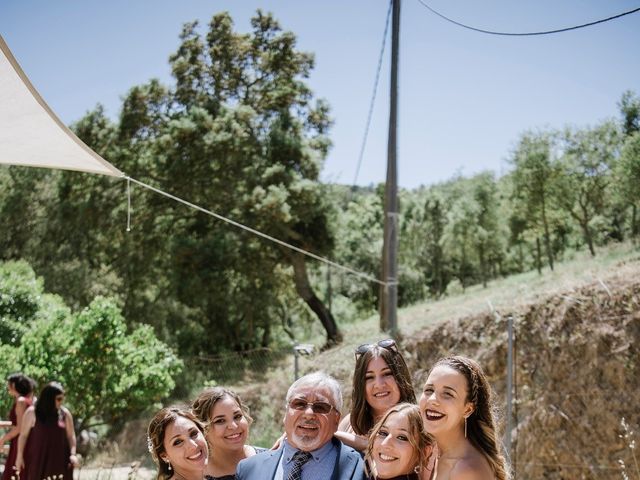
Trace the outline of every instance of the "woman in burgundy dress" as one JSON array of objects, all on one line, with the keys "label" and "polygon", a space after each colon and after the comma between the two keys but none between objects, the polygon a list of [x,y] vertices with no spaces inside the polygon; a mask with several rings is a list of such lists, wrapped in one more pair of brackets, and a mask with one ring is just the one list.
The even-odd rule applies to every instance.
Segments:
[{"label": "woman in burgundy dress", "polygon": [[35,382],[29,377],[20,373],[11,374],[7,379],[7,388],[9,395],[15,399],[9,415],[11,426],[10,430],[0,437],[0,448],[8,441],[10,442],[9,453],[5,465],[4,471],[2,475],[2,480],[10,480],[13,476],[17,477],[16,472],[14,468],[18,449],[18,440],[23,415],[27,408],[33,404],[33,393],[35,386]]},{"label": "woman in burgundy dress", "polygon": [[64,390],[58,382],[51,382],[44,387],[35,405],[28,408],[23,418],[19,441],[16,468],[26,467],[24,476],[21,480],[42,480],[49,477],[65,480],[73,480],[73,468],[79,464],[76,455],[76,440],[72,416],[66,407],[61,405],[64,398]]}]

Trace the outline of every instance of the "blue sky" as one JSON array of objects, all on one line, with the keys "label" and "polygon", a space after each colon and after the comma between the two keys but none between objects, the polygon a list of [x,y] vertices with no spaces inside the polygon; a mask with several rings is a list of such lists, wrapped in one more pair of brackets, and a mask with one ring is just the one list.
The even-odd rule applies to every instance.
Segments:
[{"label": "blue sky", "polygon": [[[590,125],[618,115],[616,104],[625,89],[640,93],[640,13],[582,30],[541,37],[495,37],[464,30],[435,17],[416,0],[403,0],[400,54],[399,184],[409,188],[443,181],[459,173],[468,175],[487,169],[500,174],[508,170],[507,160],[521,132],[537,128]],[[71,123],[101,102],[110,116],[117,119],[122,97],[131,87],[157,77],[168,85],[171,81],[167,57],[178,47],[178,35],[184,22],[199,19],[204,27],[215,12],[229,10],[239,30],[247,32],[251,15],[259,8],[273,12],[284,28],[297,34],[300,48],[316,54],[316,67],[309,82],[317,95],[329,101],[335,123],[330,134],[334,145],[324,166],[323,180],[352,184],[363,135],[388,6],[387,0],[328,0],[317,2],[302,0],[0,0],[0,33],[37,89],[65,124]],[[535,2],[452,0],[425,0],[434,8],[458,21],[491,30],[522,31],[555,29],[595,20],[640,6],[640,1],[539,0]],[[358,181],[361,186],[385,181],[388,107],[389,46],[388,42],[369,139]]]}]

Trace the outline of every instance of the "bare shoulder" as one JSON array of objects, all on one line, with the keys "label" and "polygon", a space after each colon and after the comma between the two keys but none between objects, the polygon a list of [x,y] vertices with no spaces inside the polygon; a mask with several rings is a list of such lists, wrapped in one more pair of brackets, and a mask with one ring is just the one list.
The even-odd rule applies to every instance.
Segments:
[{"label": "bare shoulder", "polygon": [[338,426],[338,431],[351,432],[353,431],[350,421],[350,413],[349,413],[342,418]]},{"label": "bare shoulder", "polygon": [[452,469],[450,476],[450,480],[494,480],[495,478],[492,470],[486,459],[480,453],[475,453],[459,460]]},{"label": "bare shoulder", "polygon": [[24,426],[20,428],[24,428],[25,425],[31,428],[35,423],[35,407],[31,404],[25,411],[22,417],[22,424]]},{"label": "bare shoulder", "polygon": [[72,416],[71,413],[66,407],[62,406],[60,407],[66,419],[72,420]]}]

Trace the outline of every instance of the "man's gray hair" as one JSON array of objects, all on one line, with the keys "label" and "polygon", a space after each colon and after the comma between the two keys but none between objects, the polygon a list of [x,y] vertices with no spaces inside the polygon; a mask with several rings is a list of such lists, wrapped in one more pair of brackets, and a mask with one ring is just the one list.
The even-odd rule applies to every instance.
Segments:
[{"label": "man's gray hair", "polygon": [[343,403],[341,388],[337,380],[333,377],[321,371],[317,371],[306,375],[300,378],[293,383],[288,390],[286,397],[287,406],[299,388],[306,387],[326,388],[331,394],[332,400],[334,408],[340,413],[342,411]]}]

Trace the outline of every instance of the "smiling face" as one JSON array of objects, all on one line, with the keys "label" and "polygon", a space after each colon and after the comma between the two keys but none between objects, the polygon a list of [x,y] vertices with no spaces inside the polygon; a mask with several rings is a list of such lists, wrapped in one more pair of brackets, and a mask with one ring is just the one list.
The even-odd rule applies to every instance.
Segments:
[{"label": "smiling face", "polygon": [[405,474],[412,473],[417,463],[418,455],[409,439],[410,431],[409,423],[406,415],[402,412],[397,412],[389,415],[377,434],[373,442],[372,456],[377,474],[376,478],[385,479],[393,478]]},{"label": "smiling face", "polygon": [[377,356],[372,358],[367,367],[365,375],[365,398],[372,410],[374,417],[379,417],[385,413],[389,408],[399,403],[401,397],[399,388],[391,370],[388,365],[382,357]]},{"label": "smiling face", "polygon": [[174,422],[167,426],[164,437],[163,444],[165,450],[161,460],[166,462],[168,460],[176,474],[188,479],[193,478],[203,478],[203,470],[207,464],[208,454],[206,441],[203,434],[193,421],[181,416],[177,416]]},{"label": "smiling face", "polygon": [[304,451],[314,451],[330,441],[338,426],[340,415],[335,406],[335,402],[328,388],[321,388],[309,386],[303,386],[292,392],[291,401],[301,400],[308,403],[321,402],[328,403],[333,407],[329,413],[314,413],[311,406],[307,405],[304,410],[297,410],[288,405],[284,420],[284,424],[288,442],[294,447]]},{"label": "smiling face", "polygon": [[228,450],[241,450],[246,442],[249,430],[249,424],[242,410],[236,401],[231,397],[227,395],[218,400],[212,407],[210,417],[211,418],[206,437],[213,450],[216,451],[223,449]]},{"label": "smiling face", "polygon": [[466,401],[468,394],[467,380],[460,372],[446,365],[438,365],[431,372],[426,383],[419,403],[426,431],[437,438],[442,435],[454,433],[463,434],[464,430],[464,419],[473,412],[473,403]]}]

